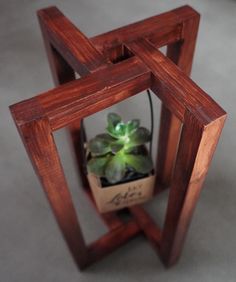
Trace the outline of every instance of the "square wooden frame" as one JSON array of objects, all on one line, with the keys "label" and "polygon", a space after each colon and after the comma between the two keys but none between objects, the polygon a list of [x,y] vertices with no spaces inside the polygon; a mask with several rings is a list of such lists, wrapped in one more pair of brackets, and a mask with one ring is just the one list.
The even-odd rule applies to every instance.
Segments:
[{"label": "square wooden frame", "polygon": [[[56,88],[10,107],[14,119],[32,163],[44,189],[65,239],[78,266],[82,269],[111,252],[141,232],[144,233],[167,266],[173,265],[180,255],[187,230],[226,117],[226,112],[189,78],[199,23],[199,14],[188,5],[171,11],[88,39],[54,6],[38,11],[39,19]],[[158,148],[156,193],[161,192],[164,187],[171,186],[166,216],[163,231],[158,227],[148,213],[140,206],[131,207],[130,211],[134,218],[125,223],[114,213],[109,213],[102,216],[110,229],[108,233],[90,245],[86,246],[63,171],[53,136],[53,131],[69,125],[80,172],[83,164],[80,139],[81,123],[83,118],[149,88],[162,100],[162,109]],[[167,58],[157,49],[167,45]],[[86,177],[81,173],[84,186],[88,186]],[[82,78],[75,80],[75,72],[79,73]]]}]

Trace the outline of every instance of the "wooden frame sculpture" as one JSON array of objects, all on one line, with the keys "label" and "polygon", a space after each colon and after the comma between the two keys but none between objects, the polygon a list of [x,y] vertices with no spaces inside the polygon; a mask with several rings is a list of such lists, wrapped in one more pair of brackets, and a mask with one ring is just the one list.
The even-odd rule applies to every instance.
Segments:
[{"label": "wooden frame sculpture", "polygon": [[[80,269],[82,269],[111,252],[142,231],[156,250],[167,267],[173,265],[180,255],[187,230],[226,117],[226,112],[188,77],[190,73],[200,17],[198,13],[189,6],[184,6],[171,11],[88,39],[54,6],[39,11],[38,15],[56,88],[10,107],[14,119],[32,163],[44,189],[61,230],[73,256]],[[53,135],[55,130],[68,126],[71,133],[80,172],[83,165],[80,140],[81,122],[83,118],[149,88],[162,100],[157,163],[156,195],[170,185],[170,193],[163,231],[156,225],[150,215],[140,206],[129,207],[132,218],[127,222],[123,222],[115,212],[101,215],[109,228],[109,232],[87,247],[85,243],[60,161]],[[163,55],[157,48],[167,45],[167,56]],[[86,177],[81,173],[83,186],[87,185]],[[75,79],[75,72],[83,78]]]}]

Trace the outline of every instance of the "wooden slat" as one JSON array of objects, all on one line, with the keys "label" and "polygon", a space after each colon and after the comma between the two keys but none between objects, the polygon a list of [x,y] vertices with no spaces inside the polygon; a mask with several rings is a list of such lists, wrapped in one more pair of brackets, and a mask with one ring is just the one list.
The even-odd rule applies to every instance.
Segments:
[{"label": "wooden slat", "polygon": [[113,105],[142,91],[146,89],[150,86],[150,73],[143,64],[140,64],[136,58],[131,58],[130,60],[125,62],[120,66],[116,65],[88,77],[82,78],[78,81],[69,85],[63,85],[60,89],[51,91],[47,94],[39,97],[39,101],[49,118],[52,129],[55,130],[63,127],[78,119],[84,118],[90,115]]},{"label": "wooden slat", "polygon": [[172,177],[174,164],[175,164],[176,155],[179,142],[180,133],[182,126],[181,121],[173,114],[171,112],[163,103],[161,109],[158,145],[157,157],[156,168],[156,176],[157,174],[155,188],[156,190],[160,189],[164,190],[170,185]]},{"label": "wooden slat", "polygon": [[134,237],[140,233],[140,228],[135,221],[131,221],[116,229],[106,234],[96,241],[91,244],[88,248],[88,252],[89,256],[88,260],[88,264],[94,263],[112,252],[121,246],[133,237]]},{"label": "wooden slat", "polygon": [[165,264],[169,266],[175,264],[181,252],[183,244],[194,209],[213,154],[223,126],[226,114],[224,110],[209,96],[202,90],[172,62],[162,54],[150,43],[144,39],[138,40],[127,44],[128,48],[137,56],[145,62],[152,72],[152,84],[151,89],[160,97],[167,107],[173,111],[181,120],[184,124],[182,136],[180,142],[180,146],[177,157],[177,161],[173,178],[164,229],[160,246],[161,256]]},{"label": "wooden slat", "polygon": [[170,192],[166,216],[160,250],[163,261],[167,266],[173,265],[179,258],[191,219],[204,181],[222,129],[225,121],[226,115],[220,117],[206,126],[203,126],[196,117],[195,118],[191,112],[186,111],[184,124],[180,142],[180,146],[177,157],[177,161],[173,178],[173,181]]},{"label": "wooden slat", "polygon": [[128,208],[130,209],[129,210],[134,217],[136,221],[146,236],[149,241],[154,247],[155,251],[159,251],[161,239],[161,234],[162,236],[161,230],[151,217],[145,210],[143,207],[139,206],[132,206]]},{"label": "wooden slat", "polygon": [[28,105],[32,100],[36,100],[42,109],[42,111],[49,119],[52,131],[65,126],[78,119],[83,118],[89,115],[112,105],[135,94],[144,90],[150,86],[150,72],[143,63],[138,60],[137,58],[133,57],[120,64],[113,65],[103,70],[94,73],[86,77],[68,83],[53,89],[36,97],[22,102],[16,106],[18,110],[17,118],[17,122],[20,123],[28,122],[29,117],[34,110],[33,108],[29,108]]},{"label": "wooden slat", "polygon": [[[160,125],[158,142],[157,165],[156,163],[157,179],[164,187],[168,187],[171,183],[176,157],[182,125],[181,121],[163,104],[162,104],[160,120]],[[186,17],[186,11],[184,12],[185,20],[182,29],[182,40],[178,42],[172,43],[167,46],[167,57],[173,61],[185,74],[190,75],[198,31],[199,23],[200,19],[200,15],[196,12],[188,17]],[[182,10],[178,10],[178,13],[181,18],[183,18]]]},{"label": "wooden slat", "polygon": [[110,230],[114,230],[122,226],[124,226],[124,223],[122,219],[120,219],[116,212],[110,212],[102,214],[98,211],[94,198],[92,194],[91,189],[86,189],[85,192],[89,199],[92,203],[97,211],[99,215],[103,221],[107,226]]},{"label": "wooden slat", "polygon": [[225,112],[215,101],[198,86],[182,71],[170,60],[161,53],[158,49],[145,39],[139,39],[139,40],[128,43],[127,46],[134,54],[142,60],[152,73],[152,83],[151,88],[156,95],[164,102],[165,106],[169,108],[180,120],[184,122],[184,118],[185,110],[187,109],[193,113],[199,120],[203,124],[208,124],[216,119],[223,114],[225,114]]},{"label": "wooden slat", "polygon": [[[197,12],[189,6],[184,6],[168,12],[155,16],[140,21],[91,38],[90,41],[82,34],[80,30],[76,27],[55,7],[50,7],[39,11],[38,16],[41,24],[46,32],[51,44],[59,51],[76,72],[82,75],[104,67],[109,62],[106,58],[113,49],[118,47],[126,41],[132,41],[139,37],[147,37],[155,46],[160,47],[177,42],[182,39],[183,33],[183,27],[186,21],[195,16],[196,16]],[[106,54],[105,58],[101,53]]]},{"label": "wooden slat", "polygon": [[[36,173],[40,180],[56,218],[59,226],[61,229],[68,246],[79,268],[83,268],[87,261],[87,251],[75,210],[72,201],[70,193],[68,189],[66,181],[53,137],[51,133],[51,129],[47,119],[38,119],[34,120],[29,123],[18,125],[18,129],[21,135],[24,144],[33,165]],[[13,116],[14,118],[14,108],[11,108]]]},{"label": "wooden slat", "polygon": [[[51,45],[60,42],[59,47],[57,47],[62,53],[64,56],[63,48],[67,49],[68,44],[69,46],[69,52],[72,52],[72,57],[79,60],[80,66],[80,74],[82,76],[101,68],[105,65],[104,60],[104,56],[95,50],[91,45],[88,39],[55,7],[52,7],[38,12],[39,20],[48,58],[50,64],[51,70],[55,85],[60,85],[75,79],[74,71],[57,50]],[[83,142],[86,142],[86,136],[84,136],[84,140],[81,140],[81,134],[86,135],[82,127],[81,129],[82,120],[77,120],[69,126],[69,130],[71,138],[72,144],[74,148],[75,155],[78,169],[84,190],[90,195],[90,190],[88,180],[84,168],[85,161],[83,155],[84,146]],[[110,230],[114,230],[124,224],[115,213],[108,213],[110,214],[100,215]],[[60,20],[55,21],[54,15],[59,16]],[[92,57],[91,59],[91,55],[93,55],[96,59],[96,63],[95,65]],[[56,32],[57,41],[53,40]],[[91,52],[92,48],[92,54],[88,54],[84,50]],[[86,50],[88,45],[90,46],[90,50]],[[83,61],[80,61],[81,57],[83,57]],[[79,45],[77,45],[77,40],[79,41]],[[74,39],[71,41],[71,36]],[[92,58],[92,64],[90,63]]]},{"label": "wooden slat", "polygon": [[114,48],[128,41],[132,41],[140,37],[144,37],[149,39],[155,46],[160,47],[176,42],[182,39],[182,27],[184,22],[190,18],[194,17],[197,13],[194,9],[188,6],[183,6],[178,8],[159,15],[148,18],[125,26],[94,37],[90,39],[91,41],[98,50],[105,53]]},{"label": "wooden slat", "polygon": [[84,34],[76,27],[55,7],[50,7],[38,11],[38,15],[40,23],[47,34],[48,38],[50,42],[63,56],[66,60],[79,74],[84,75],[96,70],[100,69],[106,66],[108,62],[100,52],[95,48]]},{"label": "wooden slat", "polygon": [[[82,268],[110,253],[142,230],[153,244],[156,250],[160,250],[161,256],[166,265],[173,265],[180,255],[189,224],[205,177],[225,120],[225,112],[181,70],[174,63],[178,64],[186,73],[190,72],[195,44],[199,15],[191,7],[186,6],[95,37],[90,40],[84,35],[56,8],[52,7],[39,11],[39,17],[54,78],[56,85],[66,83],[46,93],[12,106],[11,110],[26,148],[45,191],[66,241],[79,267]],[[171,176],[180,128],[180,121],[184,123],[180,147],[178,152],[163,233],[155,224],[152,219],[142,208],[137,206],[129,209],[138,222],[131,221],[124,225],[113,213],[103,217],[112,230],[87,248],[83,238],[52,135],[52,131],[71,124],[76,135],[74,146],[78,144],[77,134],[80,130],[80,124],[76,125],[77,121],[150,87],[163,102],[161,131],[165,139],[161,145],[165,152],[164,174],[168,182]],[[116,58],[124,56],[126,46],[135,56],[118,63]],[[173,62],[160,53],[157,48],[170,43],[167,54]],[[74,70],[86,77],[72,82],[67,82],[74,79]],[[117,64],[113,65],[108,58],[112,58]],[[170,139],[176,139],[173,143]]]},{"label": "wooden slat", "polygon": [[[196,37],[196,33],[199,20],[199,15],[195,10],[188,6],[183,6],[172,11],[137,22],[94,37],[91,40],[95,47],[115,61],[119,53],[114,49],[121,45],[124,41],[130,41],[142,36],[147,38],[158,47],[169,45],[167,55],[184,70],[188,73],[191,66]],[[47,37],[46,44],[53,44],[67,59],[70,64],[82,75],[95,70],[104,65],[105,57],[103,56],[92,47],[89,41],[56,7],[49,7],[38,12],[39,18],[44,36]],[[178,142],[178,132],[177,128],[180,128],[180,123],[170,112],[165,106],[162,106],[161,124],[164,119],[166,127],[162,126],[159,135],[162,141],[159,146],[158,169],[159,173],[158,178],[166,185],[170,182],[170,178]],[[63,81],[69,72],[65,64]],[[52,72],[55,80],[55,64],[51,64]],[[90,55],[94,56],[93,61],[97,62],[97,65],[91,65],[91,60]],[[90,47],[89,52],[92,54],[87,54],[87,45]],[[78,69],[77,64],[77,60],[81,64]],[[85,71],[80,69],[85,67]],[[84,54],[89,55],[87,58]],[[67,52],[63,52],[66,48]],[[54,52],[57,57],[59,55]],[[49,55],[49,62],[51,60]]]}]

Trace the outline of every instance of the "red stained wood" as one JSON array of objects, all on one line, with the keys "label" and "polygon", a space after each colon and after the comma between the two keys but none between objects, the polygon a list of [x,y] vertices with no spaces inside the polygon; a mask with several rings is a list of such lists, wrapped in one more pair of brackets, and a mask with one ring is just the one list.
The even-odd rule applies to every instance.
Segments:
[{"label": "red stained wood", "polygon": [[157,161],[156,165],[157,181],[163,185],[161,186],[156,184],[156,189],[164,189],[168,188],[171,182],[172,178],[173,170],[175,163],[176,155],[178,147],[180,134],[182,125],[181,121],[163,104],[162,105],[161,109],[160,122],[159,135],[158,142]]},{"label": "red stained wood", "polygon": [[[181,121],[163,104],[162,105],[160,123],[158,146],[157,161],[157,179],[164,185],[162,186],[168,187],[171,183],[176,157],[182,125]],[[196,12],[190,12],[187,17],[187,11],[183,14],[182,10],[178,10],[178,13],[181,18],[183,18],[185,14],[185,20],[183,24],[182,33],[182,40],[168,45],[167,50],[167,57],[173,61],[180,69],[188,75],[190,75],[192,65],[198,30],[199,25],[200,15]]]},{"label": "red stained wood", "polygon": [[[65,239],[78,265],[81,269],[105,256],[141,232],[146,236],[167,266],[173,265],[179,258],[191,219],[226,117],[224,110],[186,75],[190,74],[200,15],[190,7],[186,6],[174,10],[94,37],[89,39],[78,29],[55,7],[44,9],[38,13],[50,65],[55,83],[58,87],[32,98],[10,106],[12,114],[36,172],[40,180]],[[81,131],[81,119],[142,91],[150,87],[163,102],[159,137],[158,178],[160,187],[172,183],[163,231],[159,228],[145,210],[140,206],[129,207],[133,218],[126,224],[114,213],[109,213],[102,217],[109,228],[109,232],[87,247],[83,237],[53,138],[53,131],[69,125],[79,167],[84,186],[87,186],[86,179],[81,171],[83,167],[82,148],[83,144],[79,138]],[[168,44],[167,58],[157,48]],[[75,80],[74,72],[78,72],[83,78]],[[182,122],[183,128],[179,144]],[[158,188],[156,194],[163,189]]]},{"label": "red stained wood", "polygon": [[[78,119],[83,118],[93,113],[103,109],[121,101],[133,95],[146,89],[150,86],[150,72],[145,65],[136,58],[131,58],[120,64],[112,65],[104,70],[92,74],[83,78],[65,84],[40,95],[33,99],[44,115],[48,117],[52,130],[55,130],[68,125]],[[34,110],[29,105],[32,99],[21,102],[21,106],[17,105],[18,111],[16,118],[18,123],[22,123],[29,122],[29,118]],[[37,115],[30,118],[33,119],[37,118]],[[23,112],[20,110],[24,108]]]},{"label": "red stained wood", "polygon": [[[18,125],[18,129],[21,135],[24,144],[30,158],[33,166],[38,176],[56,218],[59,226],[71,252],[79,268],[83,268],[87,260],[87,251],[83,237],[77,217],[67,185],[62,166],[59,159],[57,150],[47,118],[42,119],[39,119],[26,124]],[[14,118],[14,107],[12,111]]]},{"label": "red stained wood", "polygon": [[185,122],[181,136],[180,147],[178,151],[177,160],[170,192],[167,211],[161,244],[161,256],[164,263],[168,266],[170,266],[176,263],[181,253],[185,237],[200,193],[213,155],[217,144],[225,121],[226,115],[223,115],[207,125],[203,126],[199,120],[188,111],[185,112]]},{"label": "red stained wood", "polygon": [[127,44],[128,48],[138,57],[145,62],[146,66],[152,71],[152,83],[151,88],[153,91],[176,116],[184,123],[185,112],[187,109],[196,116],[203,125],[207,125],[225,113],[223,109],[207,94],[197,85],[182,71],[170,60],[163,55],[159,50],[145,39],[140,39]]},{"label": "red stained wood", "polygon": [[48,7],[50,8],[43,9],[38,12],[38,16],[41,24],[44,30],[48,37],[50,42],[64,57],[67,61],[73,68],[76,71],[80,74],[83,75],[87,74],[94,70],[104,67],[108,62],[100,52],[96,49],[85,35],[77,28],[55,7]]},{"label": "red stained wood", "polygon": [[[85,36],[67,19],[62,14],[56,7],[50,8],[39,11],[38,15],[41,27],[41,29],[50,66],[55,85],[60,85],[70,81],[75,80],[75,76],[74,71],[52,44],[50,40],[50,29],[54,28],[56,31],[60,30],[58,37],[59,38],[64,35],[65,39],[69,35],[67,34],[69,29],[72,36],[77,40],[81,41],[81,37],[83,38],[83,42],[88,43]],[[82,125],[82,121],[79,119],[69,125],[69,130],[73,147],[75,154],[78,170],[82,183],[84,189],[88,195],[90,200],[94,202],[90,192],[89,185],[85,172],[85,164],[83,149],[84,151],[84,142],[86,142],[86,134]],[[101,216],[103,220],[110,229],[115,229],[124,224],[115,213],[108,213]],[[90,56],[85,56],[83,62],[79,62],[86,71],[80,72],[81,75],[85,75],[89,72],[93,72],[95,68],[93,64],[92,65]],[[55,26],[53,19],[56,14],[66,23],[67,29],[61,29],[61,20],[59,20]],[[83,52],[86,47],[80,44],[80,49],[74,54],[77,59],[80,56],[84,56]],[[94,57],[95,55],[98,61],[101,60],[101,66],[103,62],[102,56],[95,51]],[[46,21],[45,17],[51,19],[50,21]],[[73,43],[69,39],[65,42]],[[83,135],[83,139],[81,139],[81,135]],[[76,50],[73,47],[72,50]]]},{"label": "red stained wood", "polygon": [[161,229],[157,225],[152,218],[145,210],[145,209],[140,206],[130,206],[129,209],[131,213],[134,217],[141,229],[144,233],[149,241],[154,247],[155,250],[159,251],[162,233],[161,235]]},{"label": "red stained wood", "polygon": [[38,12],[40,23],[45,31],[51,44],[65,57],[67,61],[73,68],[77,72],[82,75],[103,67],[105,63],[109,63],[108,58],[113,51],[121,46],[123,42],[135,40],[138,37],[144,37],[149,39],[155,46],[160,47],[178,42],[184,38],[183,27],[188,20],[196,16],[197,14],[195,10],[188,6],[184,6],[174,10],[155,16],[140,21],[111,31],[103,34],[92,37],[89,42],[79,29],[72,24],[56,7],[51,7],[43,9]]},{"label": "red stained wood", "polygon": [[183,35],[182,30],[184,22],[195,15],[196,11],[189,6],[183,6],[174,10],[155,16],[140,21],[108,32],[91,38],[91,42],[93,43],[96,48],[102,52],[109,52],[109,50],[118,46],[124,43],[124,42],[136,40],[137,38],[142,37],[149,39],[150,41],[158,47],[163,47],[161,46],[172,44],[173,42],[177,42],[181,40]]},{"label": "red stained wood", "polygon": [[102,214],[99,214],[95,201],[92,194],[91,189],[86,189],[86,191],[85,191],[87,195],[97,211],[99,215],[110,230],[114,230],[124,225],[124,223],[122,219],[120,219],[116,212],[110,212]]},{"label": "red stained wood", "polygon": [[91,264],[99,260],[105,256],[109,254],[132,238],[139,234],[140,233],[140,229],[137,223],[133,221],[130,222],[125,224],[111,231],[90,245],[88,247],[88,253],[89,255],[88,264]]}]

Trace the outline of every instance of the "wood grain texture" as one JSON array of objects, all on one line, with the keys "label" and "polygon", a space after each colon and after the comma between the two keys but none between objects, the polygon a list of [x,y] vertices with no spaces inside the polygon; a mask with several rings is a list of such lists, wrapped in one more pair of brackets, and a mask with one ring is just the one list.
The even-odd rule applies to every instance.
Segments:
[{"label": "wood grain texture", "polygon": [[[157,182],[155,186],[158,194],[158,189],[164,189],[168,188],[172,180],[173,170],[175,163],[176,155],[182,126],[181,122],[163,103],[161,107],[160,124],[158,140],[158,145],[156,166],[156,170],[157,176],[156,180]],[[163,185],[158,185],[159,182]]]},{"label": "wood grain texture", "polygon": [[[90,56],[85,56],[83,54],[87,47],[88,43],[88,39],[67,19],[62,14],[56,7],[52,8],[53,7],[39,11],[38,14],[39,20],[47,54],[51,69],[52,75],[54,79],[54,84],[57,86],[76,79],[74,71],[70,66],[55,48],[51,42],[50,37],[50,29],[54,26],[55,32],[60,31],[58,38],[60,38],[64,32],[67,33],[63,36],[68,39],[69,44],[74,44],[66,37],[69,29],[71,35],[75,42],[77,39],[80,43],[79,51],[75,52],[75,57],[79,59],[81,55],[85,57],[81,64],[87,70],[79,74],[83,75],[92,72],[97,69],[95,65],[91,64],[91,60]],[[83,119],[79,119],[69,125],[69,131],[75,155],[79,173],[83,188],[84,188],[89,196],[89,198],[93,203],[93,199],[90,192],[88,180],[85,172],[86,168],[86,163],[84,159],[84,144],[86,141],[86,134],[83,127]],[[115,213],[108,213],[104,215],[100,215],[107,226],[112,230],[123,225],[123,221],[119,219]],[[53,24],[53,16],[57,14],[65,22],[67,23],[66,28],[60,28],[62,27],[57,21],[56,27]],[[100,55],[95,52],[95,56],[100,60],[102,65],[104,61]],[[48,18],[52,19],[49,21],[45,21],[45,17]],[[81,36],[83,40],[81,43]],[[73,47],[72,50],[76,50]]]},{"label": "wood grain texture", "polygon": [[225,113],[225,112],[217,103],[194,82],[170,60],[166,57],[153,45],[145,39],[139,39],[139,40],[128,43],[127,46],[134,54],[142,60],[152,73],[152,80],[151,89],[178,118],[184,123],[185,113],[186,109],[195,114],[202,124],[206,125],[213,121]]},{"label": "wood grain texture", "polygon": [[167,58],[150,43],[145,39],[140,39],[127,44],[127,47],[149,67],[152,73],[152,83],[151,88],[155,94],[159,96],[168,108],[177,115],[184,124],[178,152],[175,170],[169,198],[165,224],[160,245],[161,257],[167,266],[173,265],[179,257],[182,249],[183,244],[194,209],[213,154],[221,132],[226,116],[225,111],[215,102],[172,62]]},{"label": "wood grain texture", "polygon": [[[65,239],[79,267],[83,268],[105,256],[142,231],[167,266],[173,265],[179,258],[191,219],[226,117],[225,111],[208,95],[188,77],[191,68],[199,21],[199,14],[189,6],[184,6],[166,13],[99,35],[89,39],[78,29],[54,6],[39,11],[38,15],[56,88],[9,107],[33,165],[45,191]],[[83,168],[82,148],[83,144],[80,139],[81,127],[81,119],[149,88],[163,101],[159,139],[158,176],[158,187],[171,184],[167,213],[163,231],[159,228],[145,210],[140,206],[130,207],[132,218],[127,224],[114,213],[105,214],[102,218],[110,230],[102,237],[86,247],[65,178],[53,137],[52,132],[68,125],[70,130],[80,172]],[[167,58],[157,48],[168,44]],[[83,77],[75,80],[75,72]],[[164,190],[160,187],[155,194]],[[86,189],[87,194],[91,198],[90,191]],[[84,177],[83,185],[88,186]]]},{"label": "wood grain texture", "polygon": [[89,265],[99,260],[105,256],[109,254],[132,238],[139,234],[140,233],[140,229],[137,223],[133,221],[131,221],[113,230],[106,234],[102,237],[88,246],[88,251],[89,257],[88,261]]},{"label": "wood grain texture", "polygon": [[184,6],[162,14],[148,18],[132,24],[92,37],[89,41],[73,23],[69,21],[67,17],[57,9],[58,8],[53,6],[40,10],[38,13],[40,24],[44,26],[43,28],[53,46],[60,52],[75,71],[82,75],[86,74],[90,72],[104,67],[109,61],[110,55],[125,42],[135,40],[136,38],[143,37],[148,38],[155,46],[160,47],[178,42],[183,39],[184,34],[183,29],[186,22],[198,14],[196,11],[189,6]]},{"label": "wood grain texture", "polygon": [[[74,81],[67,83],[35,97],[42,110],[49,120],[52,130],[54,130],[67,126],[75,121],[119,102],[146,89],[150,86],[150,72],[146,66],[137,58],[133,57],[125,61],[120,64],[112,65],[103,70],[95,72],[90,75]],[[25,122],[24,117],[28,115],[27,111],[32,112],[32,108],[26,107],[30,100],[26,100],[21,104],[24,104],[24,112],[19,122]]]},{"label": "wood grain texture", "polygon": [[[160,120],[160,124],[158,144],[157,163],[157,169],[156,167],[158,181],[162,183],[164,187],[168,187],[171,183],[176,157],[182,125],[181,121],[163,104],[162,105]],[[167,57],[175,63],[185,74],[190,75],[198,31],[199,26],[200,16],[197,12],[191,12],[188,17],[185,17],[182,28],[182,40],[173,43],[167,46]],[[183,17],[182,10],[177,10],[176,12],[182,19]],[[186,16],[186,10],[184,14]]]},{"label": "wood grain texture", "polygon": [[91,41],[97,49],[104,53],[109,53],[109,51],[119,46],[125,42],[130,42],[137,39],[141,37],[149,39],[156,47],[161,47],[167,45],[172,44],[181,40],[183,33],[182,34],[183,23],[197,13],[196,11],[189,6],[183,6],[178,8],[159,15],[148,18],[111,31],[105,33],[94,37],[90,39]]},{"label": "wood grain texture", "polygon": [[57,86],[75,79],[75,75],[74,70],[67,62],[64,58],[53,46],[50,42],[49,37],[49,35],[45,26],[41,20],[39,20],[40,25],[44,43],[48,60],[53,78],[54,84]]},{"label": "wood grain texture", "polygon": [[185,122],[181,136],[180,145],[178,152],[176,165],[173,178],[173,181],[170,192],[166,216],[161,244],[161,256],[164,263],[168,266],[170,266],[176,263],[181,253],[183,245],[192,216],[204,181],[213,155],[222,129],[225,121],[226,116],[224,115],[207,125],[203,126],[195,116],[190,112],[186,110],[185,118]]},{"label": "wood grain texture", "polygon": [[128,208],[130,209],[129,210],[135,219],[140,228],[143,232],[156,251],[159,253],[159,251],[161,240],[162,232],[160,228],[154,221],[151,216],[147,213],[143,207],[139,206],[132,206]]},{"label": "wood grain texture", "polygon": [[[67,185],[62,166],[61,165],[56,147],[51,131],[48,120],[45,118],[39,119],[26,123],[18,126],[18,129],[35,171],[43,187],[56,218],[59,226],[70,250],[79,268],[83,268],[87,260],[87,251],[83,237],[77,217]],[[14,109],[12,109],[13,117],[14,115]]]},{"label": "wood grain texture", "polygon": [[103,221],[107,226],[110,230],[114,230],[118,228],[119,228],[124,225],[124,224],[123,220],[119,218],[118,214],[115,212],[110,212],[102,214],[98,212],[97,205],[96,207],[95,201],[90,188],[85,190],[86,194],[87,195],[89,199],[92,203],[97,211],[99,215]]},{"label": "wood grain texture", "polygon": [[38,11],[38,16],[40,23],[43,27],[44,31],[47,35],[50,42],[64,57],[71,67],[81,75],[85,75],[95,70],[102,68],[106,66],[108,62],[100,52],[96,49],[85,35],[77,28],[55,7],[50,7]]}]

